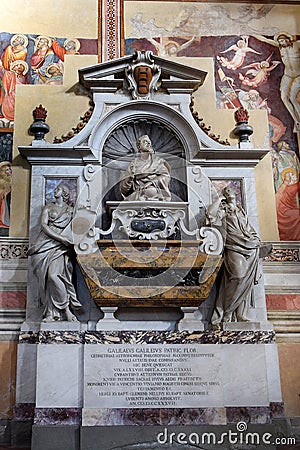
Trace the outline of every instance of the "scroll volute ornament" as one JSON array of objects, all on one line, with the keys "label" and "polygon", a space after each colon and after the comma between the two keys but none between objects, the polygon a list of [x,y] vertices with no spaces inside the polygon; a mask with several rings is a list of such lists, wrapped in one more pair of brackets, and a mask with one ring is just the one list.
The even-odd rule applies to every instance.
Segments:
[{"label": "scroll volute ornament", "polygon": [[160,67],[154,63],[153,54],[149,51],[137,51],[134,56],[132,64],[125,69],[125,72],[128,83],[129,84],[128,89],[131,93],[133,99],[147,99],[151,98],[152,94],[158,89],[160,84],[159,79],[161,72]]}]

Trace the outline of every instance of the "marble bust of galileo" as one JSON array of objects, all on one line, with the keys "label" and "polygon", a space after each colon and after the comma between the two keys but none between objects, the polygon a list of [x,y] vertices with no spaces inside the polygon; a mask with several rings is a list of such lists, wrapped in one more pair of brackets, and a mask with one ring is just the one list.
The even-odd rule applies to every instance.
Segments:
[{"label": "marble bust of galileo", "polygon": [[121,193],[126,200],[141,201],[171,201],[170,184],[170,168],[167,162],[162,158],[155,155],[149,135],[143,135],[137,139],[136,145],[140,153],[140,156],[132,161],[127,168],[125,176],[121,181],[120,185]]}]

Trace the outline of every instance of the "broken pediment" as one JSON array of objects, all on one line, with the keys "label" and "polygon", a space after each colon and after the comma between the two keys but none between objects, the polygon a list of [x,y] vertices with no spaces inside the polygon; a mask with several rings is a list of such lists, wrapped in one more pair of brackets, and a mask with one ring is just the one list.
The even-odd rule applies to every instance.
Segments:
[{"label": "broken pediment", "polygon": [[133,99],[149,99],[155,91],[162,90],[169,93],[191,93],[202,85],[205,79],[207,72],[184,65],[155,55],[149,51],[137,51],[135,54],[111,61],[99,64],[79,70],[79,80],[82,85],[94,92],[115,92],[120,89],[123,89],[131,92]]}]

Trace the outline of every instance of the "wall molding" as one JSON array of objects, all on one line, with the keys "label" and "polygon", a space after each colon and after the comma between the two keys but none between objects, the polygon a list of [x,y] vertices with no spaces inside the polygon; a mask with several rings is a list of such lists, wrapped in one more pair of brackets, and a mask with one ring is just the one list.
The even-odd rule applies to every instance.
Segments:
[{"label": "wall molding", "polygon": [[25,320],[25,316],[26,310],[23,308],[0,308],[0,341],[11,341],[18,340],[19,338],[20,329],[22,324]]},{"label": "wall molding", "polygon": [[276,343],[300,343],[300,311],[277,311],[269,310],[267,314],[268,314],[268,320],[273,324],[276,335]]}]

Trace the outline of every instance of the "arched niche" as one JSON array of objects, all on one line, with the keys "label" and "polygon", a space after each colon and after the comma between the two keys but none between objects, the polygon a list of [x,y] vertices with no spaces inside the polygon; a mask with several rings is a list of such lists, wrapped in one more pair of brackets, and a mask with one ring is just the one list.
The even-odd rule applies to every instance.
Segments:
[{"label": "arched niche", "polygon": [[[155,151],[167,154],[176,153],[179,157],[184,158],[187,162],[195,156],[199,151],[202,146],[195,130],[195,124],[191,124],[179,110],[179,104],[171,106],[154,101],[132,101],[129,103],[124,103],[117,106],[113,105],[103,118],[94,128],[90,136],[88,144],[97,159],[105,165],[107,163],[108,147],[111,143],[112,136],[127,130],[132,131],[131,135],[126,136],[128,143],[123,143],[119,148],[124,157],[124,165],[126,160],[126,153],[125,148],[129,151],[127,157],[127,162],[129,161],[128,156],[135,152],[135,141],[139,132],[145,135],[144,131],[148,131],[152,140]],[[180,151],[166,145],[160,142],[160,134],[156,134],[155,129],[157,125],[162,129],[165,128],[169,134],[180,144]],[[136,129],[132,128],[133,123],[137,124]],[[114,158],[117,158],[118,154],[113,154]]]},{"label": "arched niche", "polygon": [[[199,141],[193,129],[181,113],[171,107],[154,102],[144,102],[138,101],[116,107],[105,116],[92,133],[89,144],[94,154],[103,166],[103,176],[106,181],[106,191],[103,197],[102,211],[105,211],[105,205],[108,200],[122,200],[119,188],[119,183],[129,163],[139,153],[135,142],[139,137],[146,134],[150,137],[154,151],[167,161],[171,168],[171,185],[172,201],[188,201],[187,182],[187,168],[188,162],[198,151],[200,147]],[[103,226],[107,221],[103,216]]]}]

